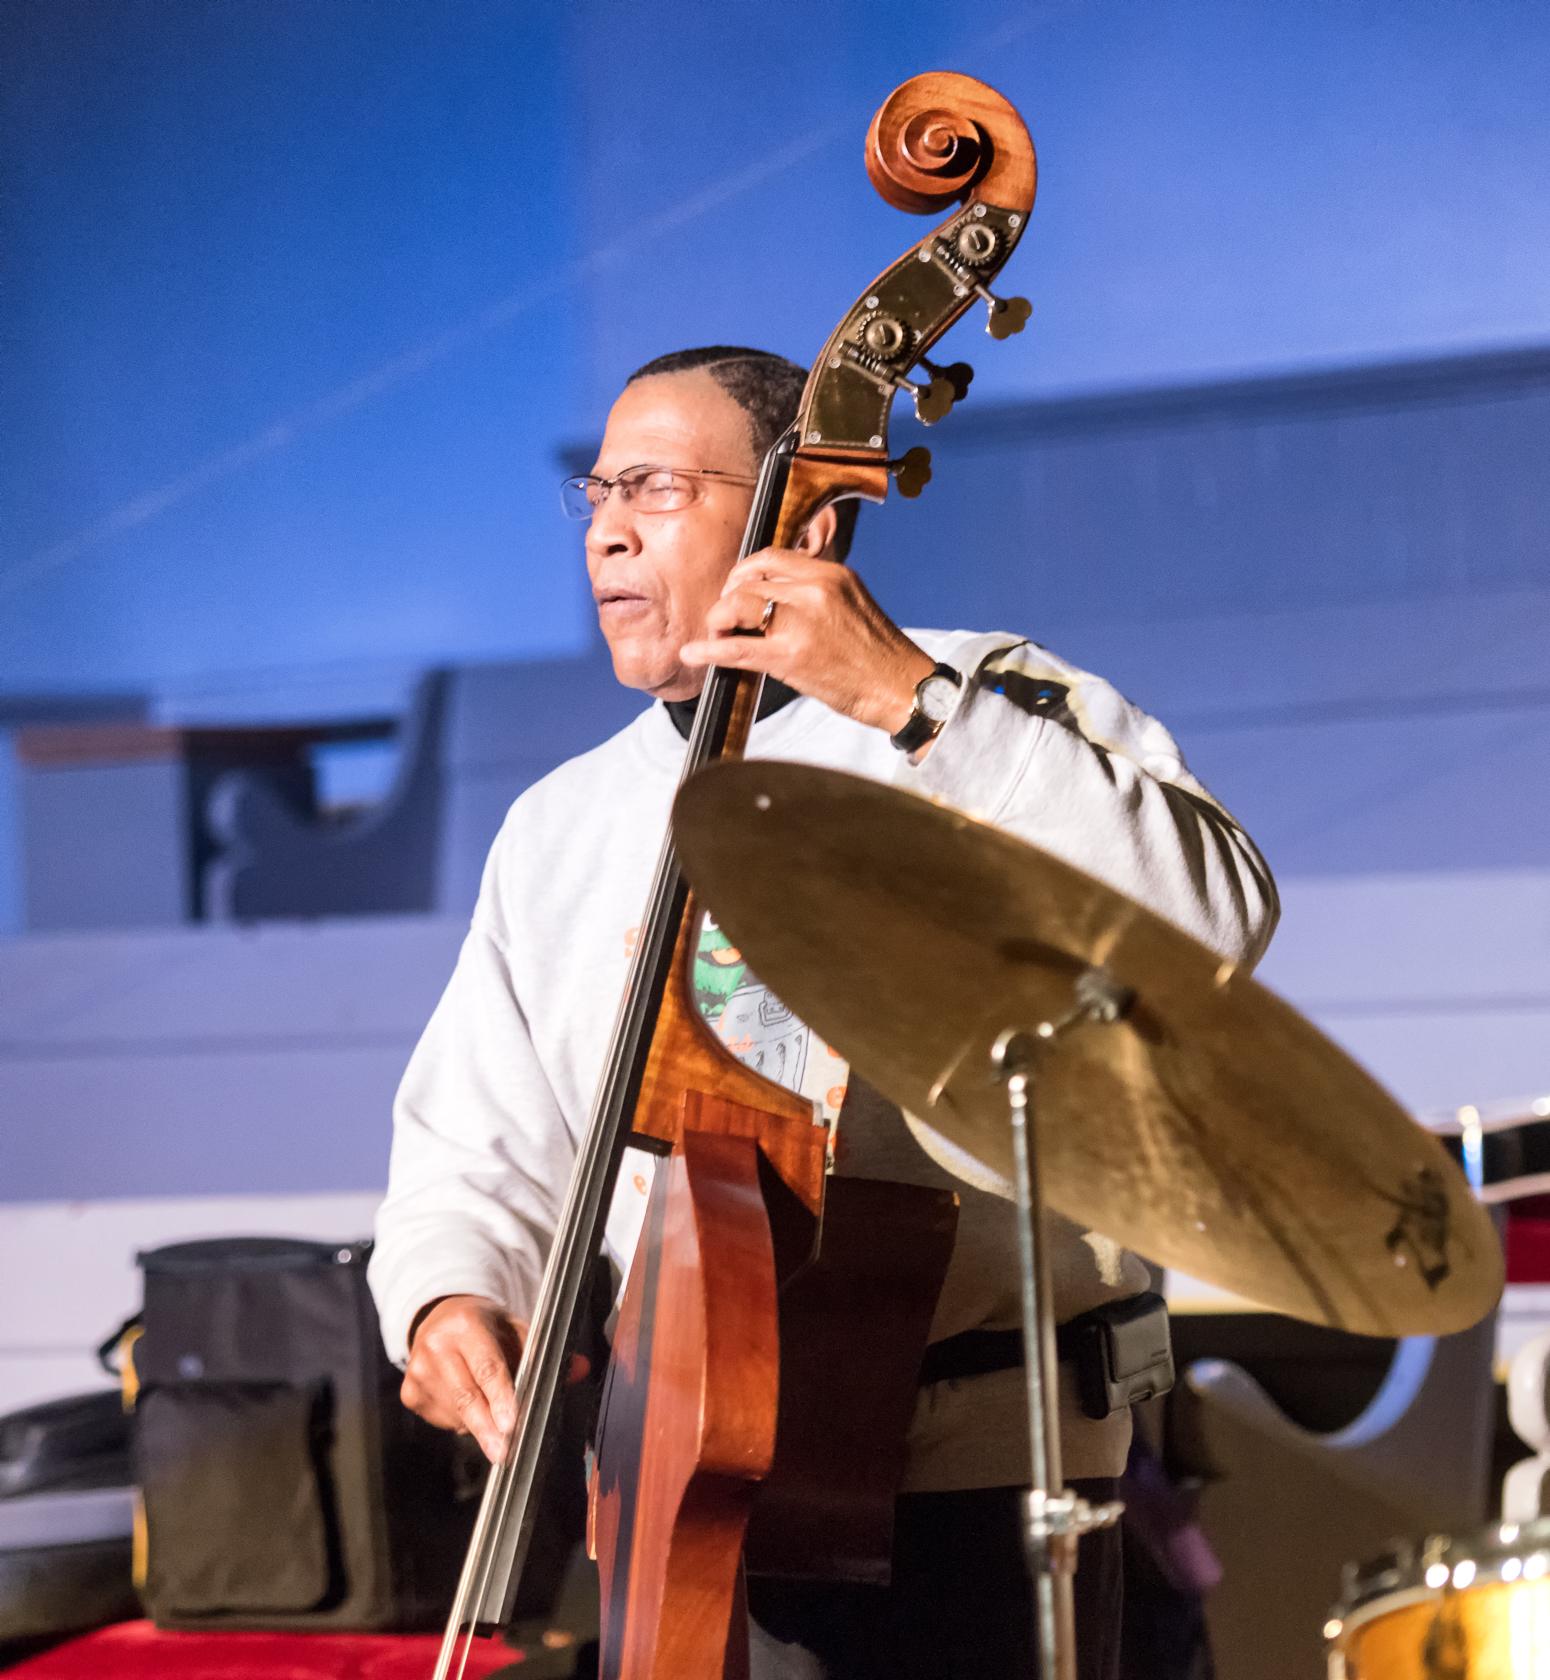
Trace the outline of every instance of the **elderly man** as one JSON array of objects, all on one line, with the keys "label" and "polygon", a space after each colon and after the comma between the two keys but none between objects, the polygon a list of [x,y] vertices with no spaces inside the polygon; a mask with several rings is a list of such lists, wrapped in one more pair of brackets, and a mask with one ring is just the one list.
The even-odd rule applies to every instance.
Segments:
[{"label": "elderly man", "polygon": [[[1017,634],[900,630],[845,563],[856,504],[820,511],[794,548],[736,560],[761,456],[795,416],[805,372],[767,353],[717,346],[663,357],[633,375],[613,408],[593,473],[567,486],[576,513],[590,520],[585,548],[594,599],[619,681],[660,701],[614,738],[554,772],[516,801],[494,845],[459,965],[406,1073],[397,1104],[390,1188],[379,1218],[372,1279],[390,1352],[406,1366],[404,1401],[436,1424],[471,1431],[493,1458],[513,1417],[510,1377],[596,1082],[707,666],[762,670],[767,686],[749,754],[822,764],[898,784],[972,810],[1128,893],[1238,963],[1253,964],[1266,946],[1278,912],[1271,875],[1243,831],[1188,773],[1168,733],[1108,687]],[[1009,1201],[947,1148],[916,1130],[778,1007],[749,1009],[762,994],[753,975],[716,976],[716,933],[702,934],[705,1014],[742,1055],[766,1050],[732,1021],[779,1020],[783,1081],[839,1109],[840,1172],[951,1187],[962,1197],[958,1239],[936,1313],[900,1501],[891,1589],[751,1586],[753,1616],[775,1640],[802,1648],[833,1676],[1031,1673],[1037,1668],[1016,1501],[1029,1476],[1020,1350],[1015,1226]],[[1145,1268],[1109,1239],[1052,1219],[1056,1308],[1062,1320],[1146,1288]],[[1111,1530],[1084,1539],[1076,1589],[1082,1674],[1112,1676],[1118,1648],[1118,1538]],[[1065,1383],[1060,1418],[1066,1476],[1091,1497],[1108,1496],[1127,1456],[1130,1414],[1085,1417]]]}]

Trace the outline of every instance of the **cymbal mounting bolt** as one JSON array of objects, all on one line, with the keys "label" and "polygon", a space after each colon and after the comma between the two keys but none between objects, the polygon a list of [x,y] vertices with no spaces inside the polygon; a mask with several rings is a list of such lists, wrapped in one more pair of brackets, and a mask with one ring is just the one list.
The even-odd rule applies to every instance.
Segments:
[{"label": "cymbal mounting bolt", "polygon": [[1048,1023],[1044,1023],[1032,1033],[1014,1028],[1003,1031],[992,1045],[990,1055],[993,1069],[998,1079],[1007,1082],[1015,1090],[1025,1090],[1028,1073],[1035,1059],[1036,1047],[1033,1041],[1036,1036],[1049,1036]]}]

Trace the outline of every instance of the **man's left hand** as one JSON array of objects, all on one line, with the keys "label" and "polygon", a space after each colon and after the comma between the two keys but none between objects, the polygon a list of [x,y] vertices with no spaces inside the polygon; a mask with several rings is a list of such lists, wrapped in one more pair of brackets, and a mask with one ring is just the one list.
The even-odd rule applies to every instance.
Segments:
[{"label": "man's left hand", "polygon": [[[857,574],[842,564],[795,551],[767,549],[738,563],[729,574],[721,597],[708,613],[704,638],[685,645],[680,656],[685,664],[762,671],[852,719],[893,734],[906,724],[913,708],[915,686],[932,671],[935,661],[900,631],[876,603]],[[762,636],[756,633],[771,601],[775,607]]]}]

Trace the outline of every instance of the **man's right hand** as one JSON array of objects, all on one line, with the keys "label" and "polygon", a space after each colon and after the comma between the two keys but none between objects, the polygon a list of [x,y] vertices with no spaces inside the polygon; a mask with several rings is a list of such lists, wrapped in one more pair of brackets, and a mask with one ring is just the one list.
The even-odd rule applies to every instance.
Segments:
[{"label": "man's right hand", "polygon": [[410,1358],[400,1393],[405,1405],[438,1427],[471,1433],[491,1463],[500,1461],[516,1412],[511,1374],[518,1363],[528,1326],[511,1318],[495,1302],[473,1295],[452,1295],[437,1301],[421,1318],[413,1334]]}]

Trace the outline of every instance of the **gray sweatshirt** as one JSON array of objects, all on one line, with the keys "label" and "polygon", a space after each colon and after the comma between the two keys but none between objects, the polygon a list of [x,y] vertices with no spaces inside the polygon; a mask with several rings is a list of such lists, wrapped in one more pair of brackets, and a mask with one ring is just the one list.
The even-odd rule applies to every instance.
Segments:
[{"label": "gray sweatshirt", "polygon": [[[563,765],[516,800],[491,850],[472,924],[451,980],[411,1060],[397,1097],[388,1193],[379,1214],[370,1276],[389,1353],[403,1363],[410,1321],[426,1302],[455,1292],[487,1296],[521,1319],[530,1316],[581,1131],[586,1123],[686,750],[663,706],[656,705],[598,748]],[[1169,734],[1105,683],[1017,636],[910,631],[911,639],[967,676],[955,710],[920,765],[909,764],[883,735],[802,697],[753,727],[748,756],[815,764],[881,780],[951,804],[1044,848],[1143,903],[1226,957],[1251,966],[1267,946],[1279,910],[1269,870],[1245,834],[1187,771]],[[1020,1324],[1015,1228],[1007,1184],[861,1086],[840,1127],[837,1172],[953,1188],[961,1198],[959,1233],[930,1338]],[[1020,1371],[941,1382],[922,1391],[911,1433],[906,1491],[1025,1484],[1030,1473]],[[701,933],[696,992],[708,1020],[734,1053],[809,1096],[828,1117],[844,1102],[847,1067],[772,998],[709,925]],[[1146,1287],[1145,1267],[1111,1240],[1049,1215],[1058,1319]],[[1064,1387],[1061,1408],[1064,1471],[1071,1478],[1119,1474],[1129,1446],[1129,1414],[1089,1421]],[[609,1224],[610,1249],[627,1266],[652,1172],[650,1156],[629,1152]]]}]

